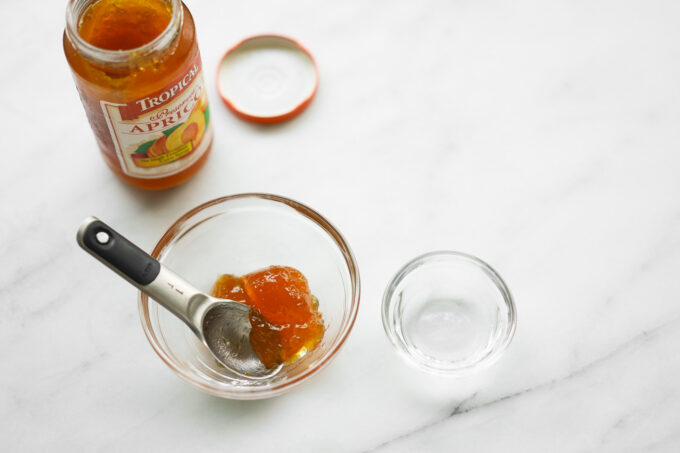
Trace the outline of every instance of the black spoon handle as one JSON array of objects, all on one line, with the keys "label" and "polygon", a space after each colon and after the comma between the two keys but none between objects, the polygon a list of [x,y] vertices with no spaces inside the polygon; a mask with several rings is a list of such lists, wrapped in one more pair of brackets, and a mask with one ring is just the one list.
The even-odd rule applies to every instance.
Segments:
[{"label": "black spoon handle", "polygon": [[94,217],[88,217],[83,223],[78,231],[77,238],[79,245],[86,251],[157,302],[183,321],[203,340],[201,325],[204,313],[214,299],[202,292],[181,277],[160,263],[103,222]]},{"label": "black spoon handle", "polygon": [[82,224],[77,234],[77,241],[82,248],[132,283],[138,286],[145,286],[154,281],[160,272],[161,266],[159,262],[124,237],[102,221],[94,217],[88,217]]}]

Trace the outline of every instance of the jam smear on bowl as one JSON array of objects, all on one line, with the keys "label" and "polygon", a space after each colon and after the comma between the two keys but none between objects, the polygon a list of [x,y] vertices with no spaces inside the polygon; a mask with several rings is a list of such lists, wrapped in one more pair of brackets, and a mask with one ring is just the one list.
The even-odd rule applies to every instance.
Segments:
[{"label": "jam smear on bowl", "polygon": [[228,274],[221,275],[212,288],[211,295],[244,303],[252,308],[250,315],[251,327],[250,342],[263,364],[268,368],[273,368],[282,363],[291,363],[313,349],[321,341],[325,329],[322,316],[318,309],[318,300],[311,294],[306,277],[299,270],[286,266],[272,266],[247,274],[241,277]]}]

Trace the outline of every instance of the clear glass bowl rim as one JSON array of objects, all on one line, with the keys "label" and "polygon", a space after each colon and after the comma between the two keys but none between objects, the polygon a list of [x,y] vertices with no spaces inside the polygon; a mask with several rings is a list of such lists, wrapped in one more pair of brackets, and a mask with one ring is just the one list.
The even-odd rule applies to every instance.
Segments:
[{"label": "clear glass bowl rim", "polygon": [[151,256],[157,260],[163,250],[176,236],[187,221],[205,209],[237,199],[257,198],[284,204],[311,220],[321,228],[331,237],[342,254],[346,264],[352,289],[348,315],[335,344],[322,357],[319,362],[295,378],[272,386],[252,388],[244,387],[237,387],[227,390],[209,385],[196,379],[168,355],[159,344],[151,325],[148,298],[143,292],[138,292],[138,305],[141,323],[147,339],[156,353],[166,365],[185,381],[205,392],[223,398],[244,400],[270,398],[288,391],[297,386],[322,370],[329,364],[345,342],[354,325],[358,311],[360,296],[360,279],[358,266],[350,247],[337,229],[326,219],[310,207],[289,198],[273,194],[252,192],[225,196],[208,201],[188,211],[170,226],[153,249]]},{"label": "clear glass bowl rim", "polygon": [[[437,250],[417,256],[402,266],[390,280],[384,293],[381,307],[383,327],[388,338],[395,349],[411,363],[421,369],[434,374],[461,376],[486,367],[494,363],[501,355],[509,345],[515,333],[517,322],[517,315],[515,303],[508,287],[497,271],[484,261],[477,257],[463,252],[447,250]],[[462,260],[482,270],[500,292],[508,309],[508,327],[504,335],[494,346],[492,352],[483,357],[478,361],[467,366],[461,367],[445,366],[447,367],[438,366],[434,363],[413,355],[395,332],[390,319],[392,316],[391,311],[394,292],[400,283],[414,270],[426,263],[433,261],[438,258]]]}]

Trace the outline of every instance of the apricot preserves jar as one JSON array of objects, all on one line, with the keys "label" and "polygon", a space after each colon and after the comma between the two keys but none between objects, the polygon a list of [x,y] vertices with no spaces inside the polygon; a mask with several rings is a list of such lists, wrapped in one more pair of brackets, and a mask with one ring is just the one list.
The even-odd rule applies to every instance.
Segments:
[{"label": "apricot preserves jar", "polygon": [[66,26],[63,38],[64,50],[89,121],[105,161],[113,172],[130,184],[147,189],[162,189],[178,185],[190,178],[202,167],[209,153],[213,136],[207,97],[193,18],[181,0],[71,0],[67,9]]}]

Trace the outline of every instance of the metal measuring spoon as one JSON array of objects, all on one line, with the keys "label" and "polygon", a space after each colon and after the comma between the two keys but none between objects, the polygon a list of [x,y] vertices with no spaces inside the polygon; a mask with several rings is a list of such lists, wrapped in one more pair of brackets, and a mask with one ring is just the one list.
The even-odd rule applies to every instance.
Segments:
[{"label": "metal measuring spoon", "polygon": [[266,368],[252,348],[249,339],[251,328],[249,317],[250,307],[238,302],[225,299],[218,299],[200,291],[97,218],[89,217],[83,222],[77,234],[77,241],[82,248],[171,312],[187,325],[220,363],[233,372],[244,377],[258,379],[271,377],[280,370],[282,366],[272,369]]}]

